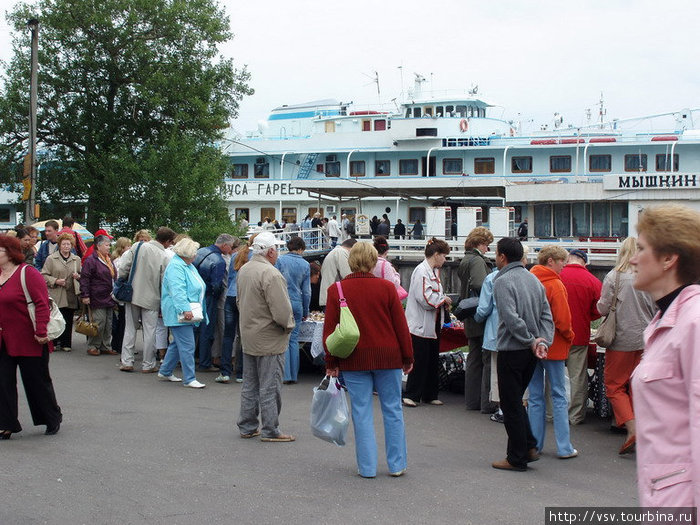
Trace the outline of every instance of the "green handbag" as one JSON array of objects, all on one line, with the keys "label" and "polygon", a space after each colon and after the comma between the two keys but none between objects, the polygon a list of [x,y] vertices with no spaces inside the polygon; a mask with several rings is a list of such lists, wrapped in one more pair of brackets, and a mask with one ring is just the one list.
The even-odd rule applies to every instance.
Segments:
[{"label": "green handbag", "polygon": [[326,347],[331,355],[343,359],[349,357],[354,350],[360,338],[360,331],[352,313],[345,300],[341,284],[338,280],[336,283],[339,295],[340,309],[340,321],[333,332],[326,338]]}]

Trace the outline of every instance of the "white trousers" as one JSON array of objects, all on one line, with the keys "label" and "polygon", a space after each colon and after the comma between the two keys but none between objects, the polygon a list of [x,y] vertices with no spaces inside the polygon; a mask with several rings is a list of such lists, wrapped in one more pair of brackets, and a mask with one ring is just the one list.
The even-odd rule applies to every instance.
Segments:
[{"label": "white trousers", "polygon": [[128,366],[133,366],[134,362],[134,355],[136,336],[139,320],[140,319],[144,337],[142,367],[144,370],[156,367],[156,356],[155,337],[158,320],[158,310],[147,310],[129,303],[125,303],[125,331],[121,356],[121,364]]}]

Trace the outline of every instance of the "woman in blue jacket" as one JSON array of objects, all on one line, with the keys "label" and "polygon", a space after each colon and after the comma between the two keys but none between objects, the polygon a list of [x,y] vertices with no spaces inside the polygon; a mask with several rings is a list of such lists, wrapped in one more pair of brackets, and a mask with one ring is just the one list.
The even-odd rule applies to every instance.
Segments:
[{"label": "woman in blue jacket", "polygon": [[[164,324],[169,327],[174,341],[169,345],[158,375],[161,379],[173,382],[182,382],[185,387],[202,388],[206,386],[195,379],[194,355],[195,349],[194,327],[207,320],[204,298],[205,284],[192,263],[200,244],[188,238],[183,238],[172,248],[175,255],[167,267],[163,279],[161,297],[161,311]],[[203,320],[194,321],[193,307],[192,303],[198,303],[201,307]],[[172,374],[178,360],[181,364],[183,373],[182,379]]]}]

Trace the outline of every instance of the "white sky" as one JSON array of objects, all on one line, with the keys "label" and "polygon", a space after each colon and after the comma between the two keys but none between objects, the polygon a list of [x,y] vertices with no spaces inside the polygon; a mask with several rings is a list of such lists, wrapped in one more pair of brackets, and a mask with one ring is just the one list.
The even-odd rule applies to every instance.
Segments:
[{"label": "white sky", "polygon": [[[383,102],[399,96],[402,88],[399,66],[403,65],[404,88],[413,87],[413,71],[424,75],[435,90],[464,89],[476,83],[483,100],[504,107],[503,117],[538,124],[551,121],[555,112],[563,114],[565,124],[584,124],[586,108],[591,108],[596,119],[599,94],[603,91],[609,118],[624,118],[700,106],[700,49],[696,36],[700,15],[700,3],[696,0],[651,1],[639,0],[542,1],[402,0],[355,0],[348,2],[313,0],[220,0],[230,17],[234,40],[223,49],[224,55],[233,57],[238,65],[247,64],[252,75],[251,84],[257,93],[243,100],[239,118],[231,124],[238,131],[253,130],[274,106],[325,98],[369,104],[378,102],[376,86],[369,77],[378,71]],[[9,58],[9,29],[4,19],[0,23],[0,59]],[[16,2],[0,0],[3,12]]]}]

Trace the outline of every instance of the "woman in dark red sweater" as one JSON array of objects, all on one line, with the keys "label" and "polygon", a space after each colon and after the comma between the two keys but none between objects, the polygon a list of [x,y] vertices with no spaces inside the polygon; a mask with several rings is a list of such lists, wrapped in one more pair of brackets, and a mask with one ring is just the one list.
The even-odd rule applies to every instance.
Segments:
[{"label": "woman in dark red sweater", "polygon": [[[17,367],[19,367],[34,425],[46,425],[46,435],[58,433],[62,417],[60,408],[57,404],[49,369],[49,353],[53,348],[47,336],[47,325],[49,318],[49,297],[47,287],[41,274],[34,268],[25,264],[19,241],[12,237],[0,235],[0,440],[9,439],[12,433],[20,432],[22,428],[18,420],[17,377]],[[24,269],[28,292],[35,306],[36,330],[30,317],[24,292],[21,283],[21,273]]]},{"label": "woman in dark red sweater", "polygon": [[[406,470],[406,445],[401,398],[402,372],[409,373],[413,365],[412,343],[404,313],[393,283],[375,276],[371,273],[377,262],[377,252],[370,242],[359,242],[350,250],[349,265],[353,273],[341,281],[343,295],[359,327],[360,339],[353,353],[347,359],[339,359],[330,355],[326,349],[326,373],[335,377],[341,369],[351,399],[353,424],[356,444],[356,458],[360,477],[376,477],[377,463],[377,450],[373,423],[372,396],[373,390],[378,393],[384,423],[386,455],[390,476],[401,476]],[[338,287],[334,284],[329,287],[324,326],[323,344],[339,323],[340,313]]]}]

